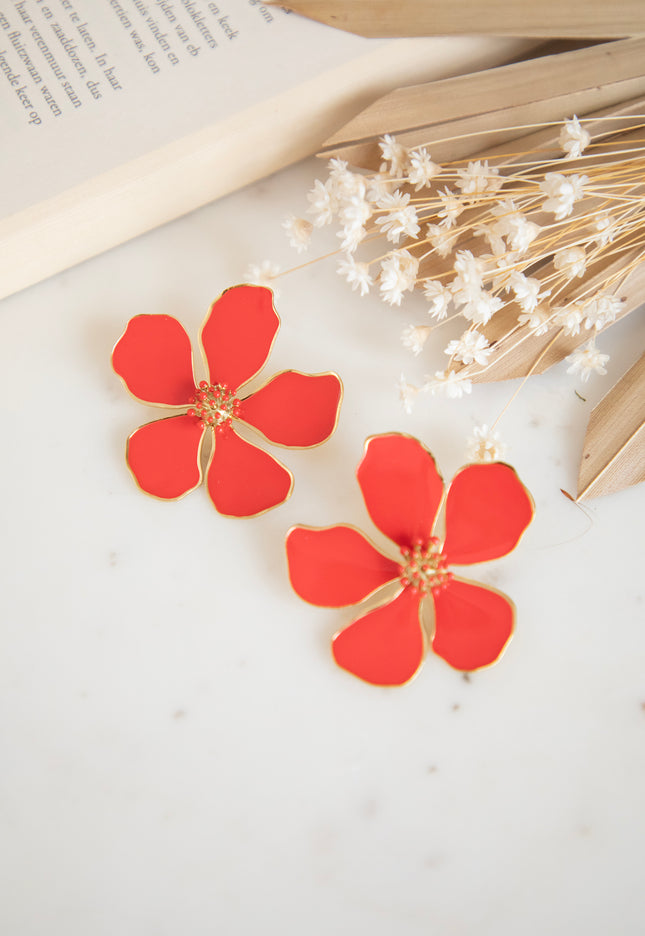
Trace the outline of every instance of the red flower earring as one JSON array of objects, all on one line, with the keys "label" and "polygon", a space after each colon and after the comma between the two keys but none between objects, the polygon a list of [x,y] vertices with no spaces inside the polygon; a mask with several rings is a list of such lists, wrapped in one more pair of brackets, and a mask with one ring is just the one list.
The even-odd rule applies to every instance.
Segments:
[{"label": "red flower earring", "polygon": [[[316,529],[298,525],[288,532],[286,546],[291,584],[299,596],[316,606],[341,607],[356,604],[389,583],[399,584],[395,595],[336,634],[332,642],[333,657],[341,667],[368,682],[379,685],[402,685],[414,677],[422,664],[426,649],[425,633],[420,619],[421,605],[426,599],[434,602],[435,621],[431,649],[457,670],[471,671],[495,662],[505,649],[514,627],[514,605],[503,593],[456,576],[448,566],[476,563],[505,556],[515,547],[534,515],[533,501],[512,468],[504,463],[472,464],[458,471],[444,498],[444,485],[431,454],[418,440],[398,433],[368,438],[357,475],[367,510],[376,527],[398,546],[402,557],[393,560],[379,550],[358,529],[345,525]],[[436,534],[437,516],[445,498],[445,535],[442,541]]]},{"label": "red flower earring", "polygon": [[126,459],[137,483],[145,492],[163,499],[178,499],[197,487],[202,481],[201,452],[206,437],[212,437],[212,448],[206,473],[208,493],[217,510],[226,516],[248,517],[257,515],[286,501],[294,485],[292,473],[269,453],[242,438],[235,429],[237,423],[245,424],[276,445],[296,448],[313,447],[327,440],[336,428],[342,396],[342,384],[336,373],[306,374],[290,370],[278,373],[252,394],[243,396],[243,386],[265,366],[280,324],[269,288],[244,285],[228,289],[212,306],[199,334],[209,378],[198,383],[194,377],[190,339],[180,322],[168,315],[140,315],[133,317],[113,350],[112,365],[131,393],[142,402],[183,411],[140,427],[128,439]]}]

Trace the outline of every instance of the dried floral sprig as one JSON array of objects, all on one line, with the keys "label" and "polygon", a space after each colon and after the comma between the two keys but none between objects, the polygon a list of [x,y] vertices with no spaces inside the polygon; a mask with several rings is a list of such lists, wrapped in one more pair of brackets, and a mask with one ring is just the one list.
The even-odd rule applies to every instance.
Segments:
[{"label": "dried floral sprig", "polygon": [[[431,323],[409,324],[402,333],[403,344],[416,356],[429,349],[433,332],[447,321],[464,320],[465,332],[444,346],[449,362],[435,371],[419,389],[402,378],[398,389],[407,411],[420,390],[455,398],[471,392],[473,382],[503,376],[504,361],[529,339],[540,338],[539,351],[524,372],[525,378],[536,371],[556,345],[565,348],[557,359],[567,358],[568,372],[586,381],[592,373],[604,374],[609,356],[596,347],[596,335],[627,312],[620,287],[645,258],[645,114],[594,119],[576,118],[535,126],[552,128],[551,140],[537,148],[523,148],[519,138],[515,150],[438,165],[431,157],[432,143],[409,150],[392,135],[383,136],[380,145],[382,160],[378,173],[356,172],[341,159],[330,160],[328,179],[316,181],[308,197],[310,222],[292,217],[286,225],[294,244],[294,230],[320,228],[337,221],[339,274],[363,296],[376,288],[385,303],[400,307],[407,293],[419,289],[428,300]],[[532,128],[516,127],[518,138]]]}]

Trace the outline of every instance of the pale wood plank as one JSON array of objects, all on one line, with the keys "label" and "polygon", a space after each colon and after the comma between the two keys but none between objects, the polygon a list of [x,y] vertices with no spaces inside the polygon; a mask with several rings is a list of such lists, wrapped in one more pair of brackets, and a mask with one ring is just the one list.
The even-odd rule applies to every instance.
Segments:
[{"label": "pale wood plank", "polygon": [[450,0],[356,0],[280,0],[280,5],[331,26],[370,37],[484,34],[502,36],[570,37],[601,38],[629,36],[645,32],[645,7],[641,0],[544,0],[519,3],[514,0]]},{"label": "pale wood plank", "polygon": [[645,353],[607,394],[592,411],[585,438],[579,473],[577,501],[612,493],[645,480]]},{"label": "pale wood plank", "polygon": [[[485,112],[475,116],[396,134],[397,141],[410,148],[426,146],[435,161],[441,164],[500,151],[503,145],[520,140],[523,131],[517,129],[527,125],[558,121],[576,114],[581,118],[632,99],[641,99],[645,94],[645,75],[631,80],[609,84],[572,94],[565,94],[515,107]],[[378,138],[368,141],[319,152],[318,157],[345,159],[351,166],[377,172],[382,159]],[[522,139],[517,148],[528,148],[530,144]],[[525,135],[531,134],[531,128],[526,128]]]},{"label": "pale wood plank", "polygon": [[335,151],[345,146],[371,142],[386,133],[396,134],[417,129],[445,125],[486,113],[511,109],[557,97],[587,92],[590,100],[588,110],[597,109],[637,95],[639,91],[626,86],[616,98],[610,90],[608,99],[604,101],[598,91],[603,85],[642,80],[645,57],[645,38],[614,42],[519,62],[465,75],[400,89],[380,98],[333,134],[326,140],[320,155],[335,155]]}]

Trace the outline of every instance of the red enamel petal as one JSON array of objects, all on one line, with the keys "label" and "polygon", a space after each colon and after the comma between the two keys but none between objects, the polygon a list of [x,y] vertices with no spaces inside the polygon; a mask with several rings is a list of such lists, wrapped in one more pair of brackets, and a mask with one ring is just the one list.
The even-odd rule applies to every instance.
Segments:
[{"label": "red enamel petal", "polygon": [[130,320],[124,333],[115,346],[112,356],[112,365],[117,374],[122,377],[131,393],[142,401],[168,405],[186,405],[195,388],[192,364],[192,352],[189,338],[182,325],[173,317],[165,315],[138,315]]},{"label": "red enamel petal", "polygon": [[327,607],[341,607],[357,603],[385,584],[399,576],[399,565],[380,553],[357,529],[340,525],[322,529],[314,529],[300,526],[292,528],[287,535],[286,545],[290,579],[293,588],[300,597],[315,605]]},{"label": "red enamel petal", "polygon": [[129,437],[126,456],[128,464],[139,485],[145,492],[164,499],[177,499],[197,487],[201,481],[200,446],[204,430],[201,422],[193,417],[182,415],[159,420],[140,427]]},{"label": "red enamel petal", "polygon": [[510,466],[500,463],[469,465],[457,473],[448,491],[446,506],[446,539],[443,552],[451,564],[467,564],[480,562],[504,556],[514,548],[533,516],[534,509],[532,499]]},{"label": "red enamel petal", "polygon": [[425,545],[430,536],[443,493],[443,483],[432,456],[418,440],[401,434],[391,434],[371,437],[367,442],[364,456],[357,470],[357,475],[367,509],[375,525],[387,536],[401,546],[408,546],[420,539]]},{"label": "red enamel petal", "polygon": [[262,369],[268,357],[280,323],[273,306],[273,297],[271,291],[263,286],[235,286],[226,291],[213,304],[201,331],[201,342],[208,364],[211,383],[224,384],[235,390],[250,379]]},{"label": "red enamel petal", "polygon": [[409,681],[420,668],[425,650],[425,637],[419,621],[420,596],[411,589],[405,589],[397,598],[356,620],[333,638],[332,649],[334,658],[340,666],[367,682],[378,685],[400,685]]},{"label": "red enamel petal", "polygon": [[471,671],[490,664],[497,660],[506,646],[514,628],[514,608],[510,600],[500,593],[476,584],[453,578],[444,588],[433,591],[435,610],[435,632],[432,642],[432,650],[458,670]]},{"label": "red enamel petal", "polygon": [[215,449],[208,473],[208,490],[214,505],[219,512],[227,516],[246,517],[254,516],[280,504],[288,498],[293,486],[293,478],[290,472],[270,454],[239,437],[231,428],[216,436]]},{"label": "red enamel petal", "polygon": [[336,427],[342,392],[342,384],[337,375],[329,373],[309,375],[294,371],[287,371],[276,375],[264,386],[243,401],[240,408],[239,417],[257,429],[270,441],[284,446],[305,447],[317,445],[328,439]]}]

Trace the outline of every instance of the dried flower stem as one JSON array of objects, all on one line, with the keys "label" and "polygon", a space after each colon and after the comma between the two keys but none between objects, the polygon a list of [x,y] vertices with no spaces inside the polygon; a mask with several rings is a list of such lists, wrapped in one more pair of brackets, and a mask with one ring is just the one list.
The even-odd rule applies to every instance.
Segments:
[{"label": "dried flower stem", "polygon": [[[391,135],[381,139],[382,166],[377,174],[353,173],[342,160],[331,159],[329,179],[317,182],[309,195],[311,222],[291,217],[285,226],[298,250],[304,249],[302,233],[339,219],[341,246],[284,272],[302,269],[322,259],[342,256],[339,272],[363,295],[376,283],[382,299],[390,305],[400,305],[406,292],[421,289],[430,303],[431,325],[408,326],[402,340],[417,355],[428,345],[428,336],[441,326],[462,318],[466,330],[444,348],[449,363],[425,382],[423,389],[456,397],[471,391],[471,381],[501,374],[520,352],[526,362],[521,382],[487,432],[491,434],[528,379],[562,346],[572,348],[569,371],[585,379],[593,372],[604,373],[607,357],[595,347],[596,334],[626,313],[619,290],[645,257],[645,113],[603,114],[587,118],[525,123],[512,129],[520,143],[506,143],[475,160],[452,159],[441,166],[432,161],[428,147],[498,133],[509,139],[509,127],[476,130],[438,139],[409,151]],[[420,389],[402,379],[398,386],[407,409]],[[478,448],[490,455],[493,438],[485,433],[478,436]],[[537,352],[527,360],[524,348]],[[586,341],[585,351],[574,350]]]},{"label": "dried flower stem", "polygon": [[494,430],[497,425],[512,403],[519,394],[530,377],[534,374],[542,360],[558,339],[562,333],[563,329],[558,330],[538,356],[529,370],[495,419],[491,425],[491,430]]}]

